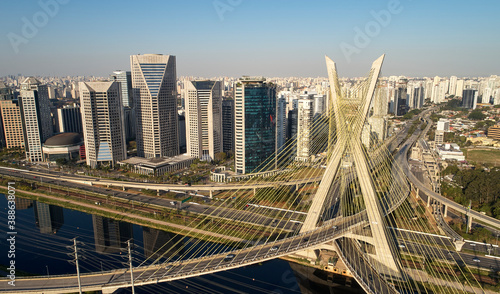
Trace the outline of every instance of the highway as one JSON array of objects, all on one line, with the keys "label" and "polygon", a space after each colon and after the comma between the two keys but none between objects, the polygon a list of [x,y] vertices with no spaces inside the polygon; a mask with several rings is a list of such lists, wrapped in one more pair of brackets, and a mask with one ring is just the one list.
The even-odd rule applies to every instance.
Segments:
[{"label": "highway", "polygon": [[[435,192],[430,189],[423,183],[412,173],[408,167],[407,157],[405,157],[405,162],[400,162],[404,168],[403,170],[408,178],[420,192],[448,207],[453,209],[461,213],[466,214],[467,212],[467,208]],[[473,219],[477,219],[499,230],[500,230],[500,220],[482,214],[471,209],[468,214],[472,215]],[[408,148],[412,145],[408,145],[407,148]]]},{"label": "highway", "polygon": [[[366,226],[366,214],[361,213],[351,217],[339,218],[325,222],[329,224],[309,232],[270,243],[195,259],[172,262],[167,264],[134,268],[134,285],[141,285],[186,278],[248,265],[290,254],[339,238],[345,233],[352,230],[352,223],[356,226]],[[44,277],[19,278],[16,282],[16,291],[31,292],[38,292],[42,290],[48,294],[52,288],[55,293],[63,293],[76,292],[76,277],[72,275],[48,278]],[[109,293],[118,288],[125,287],[130,281],[130,273],[123,269],[119,269],[111,272],[93,273],[81,276],[85,291],[100,290]],[[371,289],[378,289],[372,293],[393,293],[394,289],[382,278],[375,274],[372,270],[352,268],[358,276],[357,280]],[[87,185],[88,179],[58,175],[47,175],[39,172],[7,169],[3,168],[1,172],[21,174],[57,181],[63,180],[70,181],[78,188],[82,185]],[[396,160],[407,174],[409,170],[406,153],[418,136],[420,130],[414,133],[400,149],[396,156]],[[468,264],[486,266],[498,264],[498,259],[486,257],[481,257],[478,263],[474,258],[464,254],[463,260]],[[196,190],[197,186],[189,187],[184,187],[176,185],[146,184],[151,189],[159,188],[167,190],[173,189],[177,190],[190,191]],[[353,249],[343,256],[347,265],[355,268],[359,261],[360,255]],[[11,286],[7,286],[7,280],[3,279],[0,282],[0,292],[12,290]],[[140,198],[136,201],[143,201],[151,199],[162,200],[157,198],[123,192],[122,194],[129,194]],[[191,205],[192,209],[206,211],[211,206]],[[224,188],[237,189],[248,188],[240,185],[223,185]],[[389,208],[393,209],[405,199],[399,199]],[[144,188],[146,183],[126,183],[132,185],[139,185],[138,188]],[[345,242],[335,242],[340,246],[353,247]],[[114,181],[117,186],[122,187],[125,182]],[[221,186],[209,187],[207,189],[219,190]],[[234,257],[227,258],[228,254],[234,254]],[[255,185],[251,187],[266,187],[261,185]],[[266,186],[275,186],[277,183],[273,183]],[[451,259],[455,253],[448,254]],[[104,184],[100,180],[95,183]],[[407,250],[411,250],[411,244]]]},{"label": "highway", "polygon": [[[322,243],[328,242],[349,230],[349,225],[359,221],[352,218],[346,218],[336,221],[336,228],[329,226],[322,227],[310,232],[267,244],[231,251],[200,258],[177,261],[166,264],[134,268],[134,285],[143,285],[180,279],[236,268],[272,259],[312,247]],[[75,274],[55,277],[29,277],[17,279],[15,290],[7,284],[8,280],[3,277],[0,281],[0,291],[4,293],[26,293],[43,291],[45,293],[65,293],[78,292]],[[98,273],[83,274],[81,280],[84,291],[94,291],[126,287],[126,284],[130,283],[130,273],[123,269],[113,271]],[[225,258],[230,254],[234,254],[233,258]],[[54,292],[50,292],[52,288]]]}]

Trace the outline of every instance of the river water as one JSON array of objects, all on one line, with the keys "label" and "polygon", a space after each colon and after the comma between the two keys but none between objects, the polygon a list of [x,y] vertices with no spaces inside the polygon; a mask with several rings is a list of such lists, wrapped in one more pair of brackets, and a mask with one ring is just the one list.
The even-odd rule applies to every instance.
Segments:
[{"label": "river water", "polygon": [[[163,245],[175,244],[178,240],[189,247],[189,238],[179,238],[168,232],[107,218],[17,197],[16,202],[16,252],[15,258],[17,274],[48,275],[72,274],[76,273],[75,265],[69,262],[74,258],[68,254],[72,253],[73,238],[77,237],[81,272],[88,272],[114,269],[127,266],[123,264],[128,260],[126,241],[132,239],[134,244],[133,257],[136,265],[145,260],[151,261],[164,254],[173,254],[178,248]],[[346,293],[363,293],[354,281],[346,281],[343,277],[328,275],[324,272],[278,259],[264,263],[198,277],[148,286],[136,287],[136,293]],[[7,219],[8,211],[6,198],[3,194],[0,198],[0,227],[4,236],[0,240],[0,263],[3,267],[9,263],[7,237]],[[131,293],[130,289],[123,289],[118,293]],[[5,271],[0,270],[0,275],[5,276]]]}]

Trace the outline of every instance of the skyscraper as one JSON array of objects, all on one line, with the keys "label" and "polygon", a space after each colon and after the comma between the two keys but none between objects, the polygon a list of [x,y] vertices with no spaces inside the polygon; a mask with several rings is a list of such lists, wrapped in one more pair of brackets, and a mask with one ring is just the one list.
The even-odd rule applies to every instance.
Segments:
[{"label": "skyscraper", "polygon": [[131,71],[126,71],[118,70],[113,72],[111,76],[111,80],[114,81],[118,82],[120,84],[121,92],[122,103],[123,107],[132,107],[133,105],[132,88]]},{"label": "skyscraper", "polygon": [[223,143],[222,130],[222,104],[221,85],[219,81],[188,81],[185,85],[185,100],[186,122],[186,137],[187,151],[188,155],[208,161],[215,159],[215,154],[222,152]]},{"label": "skyscraper", "polygon": [[421,87],[415,87],[413,90],[413,108],[416,109],[422,108],[424,104],[424,88],[420,86]]},{"label": "skyscraper", "polygon": [[81,107],[86,158],[86,163],[94,169],[98,164],[105,163],[114,166],[117,161],[126,159],[126,150],[124,130],[122,102],[118,82],[80,82],[79,87],[80,91]]},{"label": "skyscraper", "polygon": [[226,152],[234,151],[234,127],[235,123],[234,118],[234,100],[230,99],[224,99],[222,102],[222,120],[223,142],[223,151]]},{"label": "skyscraper", "polygon": [[237,173],[242,174],[271,169],[275,168],[276,162],[275,157],[272,156],[276,149],[276,88],[274,84],[266,83],[265,78],[251,77],[241,77],[235,87],[235,164]]},{"label": "skyscraper", "polygon": [[285,144],[286,143],[287,133],[287,102],[285,97],[281,97],[277,99],[277,119],[276,117],[277,125],[276,145],[277,150],[281,150]]},{"label": "skyscraper", "polygon": [[471,109],[475,109],[476,107],[478,92],[477,90],[468,88],[470,89],[464,89],[462,93],[462,107],[464,108]]},{"label": "skyscraper", "polygon": [[132,55],[131,60],[133,97],[136,114],[136,139],[138,156],[149,158],[171,156],[179,155],[178,128],[177,97],[176,80],[176,61],[175,56],[156,54],[146,54],[144,55]]},{"label": "skyscraper", "polygon": [[135,125],[136,123],[135,110],[133,106],[133,98],[132,83],[131,72],[127,71],[117,70],[111,75],[111,79],[119,83],[121,90],[122,104],[124,108],[124,117],[125,135],[127,140],[131,140],[135,139],[136,135],[136,129]]},{"label": "skyscraper", "polygon": [[80,107],[77,105],[69,106],[67,105],[62,108],[57,108],[57,113],[58,131],[62,133],[65,132],[82,133],[82,123],[81,118]]},{"label": "skyscraper", "polygon": [[297,135],[297,155],[296,159],[302,161],[307,161],[311,155],[312,150],[312,132],[314,112],[312,99],[299,99],[298,110]]},{"label": "skyscraper", "polygon": [[[14,99],[13,94],[11,89],[5,83],[1,82],[0,83],[0,103],[2,103],[2,101],[12,101],[13,97]],[[2,116],[2,112],[0,110],[0,148],[6,147],[6,140],[5,136]],[[20,126],[21,128],[21,123]]]},{"label": "skyscraper", "polygon": [[455,96],[460,96],[460,98],[463,93],[464,85],[465,81],[462,79],[458,80],[457,80],[455,92]]},{"label": "skyscraper", "polygon": [[449,88],[448,93],[451,95],[456,95],[457,85],[458,78],[455,76],[451,76],[449,82]]},{"label": "skyscraper", "polygon": [[37,79],[30,77],[25,79],[21,85],[20,100],[20,109],[23,125],[26,159],[31,162],[39,162],[43,161],[42,143],[48,138],[53,135],[53,130],[50,107],[50,99],[49,101],[47,86],[41,84]]},{"label": "skyscraper", "polygon": [[481,102],[481,103],[485,104],[489,104],[490,103],[490,99],[492,94],[492,88],[485,88],[483,91]]},{"label": "skyscraper", "polygon": [[314,116],[320,115],[326,112],[326,103],[325,99],[326,97],[325,95],[315,94],[314,97]]},{"label": "skyscraper", "polygon": [[395,104],[394,111],[395,116],[401,116],[407,113],[408,108],[406,104],[407,100],[407,91],[406,87],[400,87],[396,89],[395,90],[395,95],[394,100]]},{"label": "skyscraper", "polygon": [[19,104],[19,102],[16,98],[15,100],[0,100],[0,114],[1,120],[0,122],[3,127],[5,144],[4,146],[7,148],[24,148],[24,140],[22,123]]}]

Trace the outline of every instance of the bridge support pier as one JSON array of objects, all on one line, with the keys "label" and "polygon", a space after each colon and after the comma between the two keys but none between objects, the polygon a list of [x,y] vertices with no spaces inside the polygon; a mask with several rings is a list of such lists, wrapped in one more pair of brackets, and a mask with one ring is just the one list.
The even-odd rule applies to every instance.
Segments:
[{"label": "bridge support pier", "polygon": [[452,243],[454,243],[456,251],[459,252],[461,251],[463,246],[466,243],[462,240],[456,240]]},{"label": "bridge support pier", "polygon": [[213,199],[213,190],[210,190],[209,193],[209,198],[212,199]]},{"label": "bridge support pier", "polygon": [[419,199],[419,188],[416,188],[416,193],[415,196],[416,194],[416,199]]},{"label": "bridge support pier", "polygon": [[473,219],[471,215],[468,215],[467,218],[467,231],[470,232],[472,228],[472,221]]},{"label": "bridge support pier", "polygon": [[126,191],[126,190],[125,186],[122,186],[122,191]]},{"label": "bridge support pier", "polygon": [[448,207],[447,205],[443,205],[443,217],[447,217]]},{"label": "bridge support pier", "polygon": [[431,198],[428,194],[427,199],[427,207],[430,207],[431,202]]},{"label": "bridge support pier", "polygon": [[253,196],[257,195],[256,194],[256,190],[258,189],[254,188],[253,189]]},{"label": "bridge support pier", "polygon": [[161,190],[157,189],[157,196],[160,196],[160,191]]}]

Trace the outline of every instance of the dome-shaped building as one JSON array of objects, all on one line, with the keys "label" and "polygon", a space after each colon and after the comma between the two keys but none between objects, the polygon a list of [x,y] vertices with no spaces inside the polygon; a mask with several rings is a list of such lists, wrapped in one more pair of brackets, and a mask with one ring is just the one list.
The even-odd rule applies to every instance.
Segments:
[{"label": "dome-shaped building", "polygon": [[58,159],[65,159],[69,161],[75,159],[79,159],[80,146],[84,143],[83,140],[82,135],[77,133],[61,133],[51,137],[47,139],[43,145],[42,149],[44,154],[45,161],[55,162]]}]

